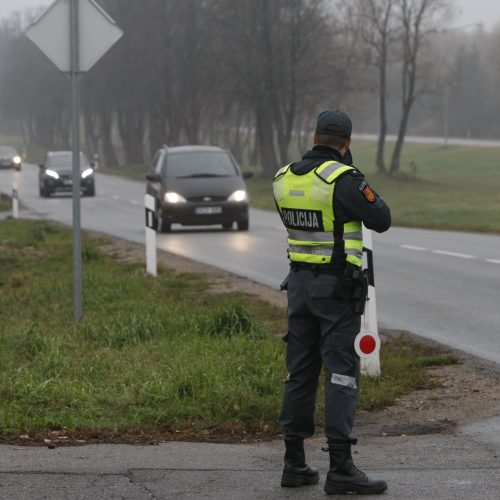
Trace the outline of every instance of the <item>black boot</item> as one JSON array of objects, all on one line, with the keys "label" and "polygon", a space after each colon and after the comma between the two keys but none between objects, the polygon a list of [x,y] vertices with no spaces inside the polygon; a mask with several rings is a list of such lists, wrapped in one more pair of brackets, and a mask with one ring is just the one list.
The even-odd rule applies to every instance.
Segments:
[{"label": "black boot", "polygon": [[285,444],[286,448],[285,455],[285,462],[281,482],[281,487],[295,487],[305,485],[310,485],[318,483],[319,479],[318,471],[308,466],[305,462],[304,442],[300,439],[295,439],[285,438]]},{"label": "black boot", "polygon": [[356,444],[354,439],[349,441],[329,441],[328,445],[328,449],[330,457],[330,467],[325,484],[324,491],[328,494],[335,494],[339,495],[351,493],[364,494],[379,494],[384,492],[387,488],[386,482],[382,480],[372,480],[354,465],[351,454],[351,444]]}]

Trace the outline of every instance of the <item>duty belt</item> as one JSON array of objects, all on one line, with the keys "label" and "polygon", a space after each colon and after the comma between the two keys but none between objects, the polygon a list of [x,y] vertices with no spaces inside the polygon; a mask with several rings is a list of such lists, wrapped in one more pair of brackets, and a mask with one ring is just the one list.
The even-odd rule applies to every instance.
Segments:
[{"label": "duty belt", "polygon": [[316,274],[325,274],[337,276],[342,276],[344,272],[344,266],[340,267],[340,268],[329,265],[314,264],[298,262],[290,262],[290,269],[296,272],[300,270],[307,270],[312,272]]}]

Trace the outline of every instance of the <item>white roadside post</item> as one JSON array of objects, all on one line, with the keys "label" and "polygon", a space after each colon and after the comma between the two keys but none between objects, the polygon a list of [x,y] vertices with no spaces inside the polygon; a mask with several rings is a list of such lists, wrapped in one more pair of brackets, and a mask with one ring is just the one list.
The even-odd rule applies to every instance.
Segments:
[{"label": "white roadside post", "polygon": [[363,226],[363,242],[364,246],[363,259],[363,268],[369,270],[370,276],[367,301],[364,314],[361,319],[361,329],[355,340],[355,348],[357,353],[361,359],[361,372],[366,375],[372,377],[379,377],[381,372],[380,367],[380,359],[379,355],[380,347],[380,339],[378,333],[376,306],[375,285],[373,263],[373,256],[372,233]]},{"label": "white roadside post", "polygon": [[13,182],[12,189],[12,216],[14,219],[18,219],[19,215],[19,209],[18,194],[17,185]]},{"label": "white roadside post", "polygon": [[124,34],[117,25],[94,0],[56,0],[41,16],[28,27],[25,34],[61,71],[70,77],[72,86],[72,144],[73,166],[73,293],[74,317],[78,322],[82,316],[81,240],[80,187],[80,79],[111,47]]},{"label": "white roadside post", "polygon": [[155,198],[149,194],[145,194],[144,200],[145,204],[145,236],[146,258],[146,269],[148,273],[154,276],[157,276],[157,261],[156,238],[157,219],[155,212]]}]

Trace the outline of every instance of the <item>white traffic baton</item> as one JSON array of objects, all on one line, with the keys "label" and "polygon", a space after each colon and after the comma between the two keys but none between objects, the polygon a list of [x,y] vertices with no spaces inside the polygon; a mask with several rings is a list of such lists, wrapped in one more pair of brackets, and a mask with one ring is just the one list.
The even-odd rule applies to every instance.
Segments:
[{"label": "white traffic baton", "polygon": [[156,233],[157,225],[158,223],[155,211],[155,198],[149,194],[145,194],[144,203],[145,201],[145,236],[146,258],[146,269],[148,273],[154,276],[157,276],[157,266]]},{"label": "white traffic baton", "polygon": [[379,355],[381,342],[378,334],[378,330],[376,306],[375,285],[373,258],[372,232],[363,226],[363,268],[369,270],[369,282],[367,300],[364,313],[361,319],[361,329],[355,340],[355,348],[356,352],[361,359],[361,372],[366,375],[372,377],[379,377],[381,372],[380,367],[380,357]]}]

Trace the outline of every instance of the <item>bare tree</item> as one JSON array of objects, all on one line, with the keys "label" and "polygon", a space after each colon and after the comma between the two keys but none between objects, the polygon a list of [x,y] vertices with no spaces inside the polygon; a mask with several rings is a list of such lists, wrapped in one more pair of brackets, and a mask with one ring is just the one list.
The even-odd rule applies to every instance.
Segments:
[{"label": "bare tree", "polygon": [[[384,172],[384,140],[390,117],[400,109],[388,96],[388,82],[396,81],[401,67],[402,109],[397,142],[389,172],[397,175],[406,129],[442,131],[442,91],[431,68],[442,67],[436,59],[439,38],[433,35],[451,0],[201,0],[148,0],[147,10],[135,0],[99,0],[126,34],[82,80],[82,104],[85,141],[90,153],[98,150],[106,164],[141,163],[161,144],[214,143],[229,147],[240,160],[261,164],[269,177],[280,164],[288,163],[291,145],[306,149],[317,113],[325,109],[347,107],[357,119],[357,129],[364,116],[370,124],[372,103],[381,111],[376,163],[379,172]],[[25,139],[50,148],[67,147],[69,140],[69,83],[21,34],[20,22],[0,26],[0,126],[24,133]],[[456,35],[467,48],[456,61],[458,69],[450,90],[452,130],[463,131],[462,116],[470,116],[471,97],[481,91],[486,127],[473,125],[473,134],[486,134],[500,129],[495,85],[500,71],[493,58],[500,38],[497,33],[483,33],[474,52],[463,33]],[[430,114],[419,108],[412,111],[416,99],[426,91]],[[376,104],[371,91],[375,82],[378,90]],[[367,62],[377,70],[367,71]]]},{"label": "bare tree", "polygon": [[370,50],[370,62],[378,69],[379,126],[376,157],[376,162],[377,172],[381,174],[386,173],[386,169],[384,157],[385,142],[387,131],[387,111],[386,107],[387,91],[387,69],[390,45],[394,41],[396,32],[394,13],[394,0],[358,0],[357,5],[357,14],[362,19],[361,28],[361,33],[364,41],[368,46]]},{"label": "bare tree", "polygon": [[445,16],[450,14],[450,2],[446,0],[399,0],[400,6],[400,20],[402,31],[402,71],[401,75],[402,83],[402,111],[397,138],[390,165],[390,175],[398,175],[400,170],[401,155],[411,110],[420,92],[417,86],[417,80],[419,61],[424,44],[431,35],[436,32],[438,26],[441,26]]},{"label": "bare tree", "polygon": [[37,50],[29,40],[20,33],[14,30],[11,35],[6,47],[6,57],[3,67],[4,73],[0,90],[0,105],[3,115],[9,120],[19,123],[28,141],[45,145],[49,148],[67,148],[69,144],[69,131],[70,115],[68,106],[70,94],[66,79],[52,64],[48,59],[41,57]]},{"label": "bare tree", "polygon": [[333,36],[329,30],[328,18],[320,0],[239,0],[220,0],[216,2],[218,22],[222,31],[220,59],[224,62],[223,73],[231,78],[226,84],[229,99],[234,97],[241,105],[252,113],[254,125],[251,132],[255,142],[250,161],[262,164],[265,175],[272,176],[279,165],[288,162],[290,142],[297,124],[297,119],[307,107],[317,107],[333,93],[337,92],[336,82],[341,80],[330,72],[333,67],[331,52]]}]

